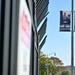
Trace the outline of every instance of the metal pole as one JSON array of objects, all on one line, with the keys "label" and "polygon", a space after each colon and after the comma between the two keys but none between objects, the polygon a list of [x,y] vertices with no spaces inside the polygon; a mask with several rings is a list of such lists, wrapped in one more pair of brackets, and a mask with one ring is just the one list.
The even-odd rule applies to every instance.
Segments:
[{"label": "metal pole", "polygon": [[40,34],[38,34],[38,75],[40,75],[40,55],[39,44]]},{"label": "metal pole", "polygon": [[72,24],[71,37],[71,75],[74,75],[74,45],[73,47],[74,43],[73,40],[74,42],[73,38],[74,40],[73,36],[74,38],[73,34],[74,36],[73,29],[73,0],[72,1]]}]

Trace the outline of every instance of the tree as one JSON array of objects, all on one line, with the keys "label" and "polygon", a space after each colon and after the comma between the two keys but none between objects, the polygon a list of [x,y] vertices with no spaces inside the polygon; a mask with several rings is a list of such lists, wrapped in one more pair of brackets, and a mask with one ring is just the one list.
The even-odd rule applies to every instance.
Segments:
[{"label": "tree", "polygon": [[63,65],[62,59],[61,61],[59,58],[55,57],[47,58],[49,57],[45,56],[47,55],[42,52],[40,52],[40,63],[41,71],[41,75],[46,75],[47,71],[47,68],[45,68],[45,64],[49,64],[51,66],[48,68],[48,72],[53,74],[53,75],[58,73],[59,72],[64,70],[65,68]]},{"label": "tree", "polygon": [[50,59],[45,56],[47,55],[42,53],[44,52],[40,52],[40,63],[41,71],[41,75],[46,75],[47,71],[47,68],[45,68],[45,64],[49,64],[50,66],[48,69],[49,74],[51,72],[52,72],[53,65]]},{"label": "tree", "polygon": [[56,57],[52,57],[51,56],[50,61],[51,59],[54,64],[53,72],[52,73],[53,75],[60,71],[64,70],[65,68],[63,65],[62,59],[61,61],[60,59]]},{"label": "tree", "polygon": [[58,59],[60,58],[54,57],[49,58],[53,61],[55,66],[59,66],[63,65],[63,64],[62,60]]},{"label": "tree", "polygon": [[68,71],[62,71],[61,75],[70,75],[72,74]]}]

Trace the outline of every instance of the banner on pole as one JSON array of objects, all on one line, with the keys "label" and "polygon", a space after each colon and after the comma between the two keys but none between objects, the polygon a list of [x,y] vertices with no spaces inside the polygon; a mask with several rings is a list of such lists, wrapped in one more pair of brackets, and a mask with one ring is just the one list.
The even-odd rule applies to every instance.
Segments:
[{"label": "banner on pole", "polygon": [[71,27],[70,22],[71,21],[70,18],[71,12],[69,11],[60,11],[60,31],[70,31],[70,25]]}]

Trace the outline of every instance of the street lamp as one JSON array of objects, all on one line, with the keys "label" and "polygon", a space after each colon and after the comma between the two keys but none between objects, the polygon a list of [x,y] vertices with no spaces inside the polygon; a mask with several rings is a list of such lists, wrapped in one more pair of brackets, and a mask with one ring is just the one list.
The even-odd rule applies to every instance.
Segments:
[{"label": "street lamp", "polygon": [[47,54],[46,59],[47,57],[46,61],[47,65],[47,75],[48,75],[48,60],[47,62],[48,56],[49,56],[53,54],[54,54],[55,57],[56,55],[56,53],[54,51],[53,53]]}]

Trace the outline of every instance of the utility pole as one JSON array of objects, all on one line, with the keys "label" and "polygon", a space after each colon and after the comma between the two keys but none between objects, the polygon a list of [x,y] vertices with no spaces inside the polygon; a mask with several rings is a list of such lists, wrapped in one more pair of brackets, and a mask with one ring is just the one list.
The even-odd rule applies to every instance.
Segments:
[{"label": "utility pole", "polygon": [[74,21],[73,16],[73,11],[74,13],[73,8],[73,2],[74,4],[73,0],[72,1],[72,21],[71,34],[71,75],[74,75],[74,38],[72,37],[74,37],[73,24],[73,19]]}]

